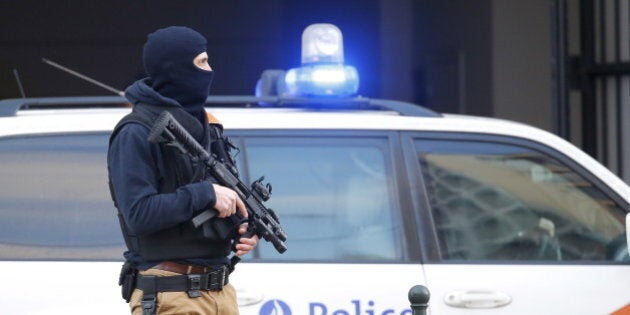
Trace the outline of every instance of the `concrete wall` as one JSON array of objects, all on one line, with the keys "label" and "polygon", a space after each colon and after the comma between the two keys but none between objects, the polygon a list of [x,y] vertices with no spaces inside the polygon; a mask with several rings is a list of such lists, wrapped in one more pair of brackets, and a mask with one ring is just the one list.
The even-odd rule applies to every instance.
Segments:
[{"label": "concrete wall", "polygon": [[440,112],[459,113],[487,116],[493,116],[492,95],[492,48],[491,9],[489,0],[454,0],[450,1],[428,0],[414,2],[414,40],[413,44],[414,60],[414,100]]},{"label": "concrete wall", "polygon": [[549,129],[551,117],[549,11],[548,0],[368,0],[340,2],[331,0],[293,1],[274,0],[259,2],[190,1],[185,6],[166,1],[130,1],[115,0],[102,2],[21,0],[0,2],[0,97],[19,97],[19,92],[11,70],[18,69],[27,96],[84,95],[109,94],[105,90],[42,63],[40,58],[45,57],[121,90],[142,74],[141,51],[147,33],[166,25],[189,25],[208,37],[211,63],[217,72],[213,86],[215,94],[250,94],[262,70],[269,68],[287,68],[299,64],[300,35],[304,26],[317,22],[333,22],[343,30],[346,47],[346,61],[361,71],[361,94],[368,96],[415,101],[438,111],[500,117],[525,122]]},{"label": "concrete wall", "polygon": [[380,42],[380,58],[379,66],[381,77],[380,94],[382,98],[394,99],[404,101],[413,101],[414,95],[413,69],[414,59],[413,49],[414,37],[413,20],[414,22],[413,0],[380,0],[379,6],[380,16],[379,34]]},{"label": "concrete wall", "polygon": [[[5,73],[14,68],[19,70],[27,96],[92,95],[103,95],[109,92],[40,62],[42,56],[122,90],[136,78],[143,75],[141,60],[142,47],[148,33],[158,28],[170,25],[185,25],[196,29],[208,38],[210,61],[217,73],[212,89],[228,94],[251,92],[262,69],[263,62],[272,66],[278,66],[283,63],[282,55],[273,53],[282,44],[282,8],[279,0],[247,2],[247,10],[227,2],[211,1],[191,1],[184,4],[168,1],[133,1],[115,0],[98,2],[92,1],[47,1],[24,0],[20,1],[0,1],[0,72]],[[15,97],[19,95],[10,77],[8,82],[3,80],[0,90]],[[5,88],[5,83],[12,88]]]},{"label": "concrete wall", "polygon": [[494,116],[527,123],[548,130],[552,130],[551,111],[552,92],[551,71],[550,2],[546,0],[492,0],[492,75],[493,79],[492,98],[494,110]]}]

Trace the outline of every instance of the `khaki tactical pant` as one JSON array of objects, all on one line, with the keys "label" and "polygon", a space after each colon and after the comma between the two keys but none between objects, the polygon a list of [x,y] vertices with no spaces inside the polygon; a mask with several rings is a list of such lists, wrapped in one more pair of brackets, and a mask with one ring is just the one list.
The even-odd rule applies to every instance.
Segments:
[{"label": "khaki tactical pant", "polygon": [[[195,298],[189,298],[187,292],[158,292],[156,310],[158,315],[169,315],[173,314],[184,315],[238,315],[239,313],[237,305],[235,288],[230,284],[226,284],[221,291],[200,291],[202,296]],[[142,315],[142,311],[141,303],[143,292],[137,288],[133,293],[129,303],[132,315]],[[139,272],[142,275],[167,276],[181,275],[176,273],[172,272],[155,269],[151,269]]]}]

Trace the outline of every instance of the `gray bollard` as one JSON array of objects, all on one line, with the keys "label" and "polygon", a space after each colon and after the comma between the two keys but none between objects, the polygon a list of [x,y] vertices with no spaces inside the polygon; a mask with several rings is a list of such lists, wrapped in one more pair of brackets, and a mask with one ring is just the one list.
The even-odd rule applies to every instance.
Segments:
[{"label": "gray bollard", "polygon": [[412,315],[427,315],[426,311],[428,307],[428,303],[430,296],[429,289],[422,285],[415,285],[409,290],[408,297],[412,311]]}]

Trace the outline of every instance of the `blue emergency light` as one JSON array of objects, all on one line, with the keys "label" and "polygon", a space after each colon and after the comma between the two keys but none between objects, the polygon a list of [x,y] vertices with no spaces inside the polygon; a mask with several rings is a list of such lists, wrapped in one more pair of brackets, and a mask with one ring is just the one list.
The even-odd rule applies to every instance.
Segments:
[{"label": "blue emergency light", "polygon": [[302,34],[302,48],[301,67],[289,69],[284,76],[285,94],[292,96],[310,96],[341,97],[350,96],[358,92],[359,78],[357,71],[354,67],[344,65],[343,40],[341,31],[334,25],[325,23],[309,25]]}]

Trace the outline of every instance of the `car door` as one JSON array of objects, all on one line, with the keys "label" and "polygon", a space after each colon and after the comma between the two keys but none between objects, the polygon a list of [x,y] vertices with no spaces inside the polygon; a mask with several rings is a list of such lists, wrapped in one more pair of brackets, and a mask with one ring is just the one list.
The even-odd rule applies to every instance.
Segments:
[{"label": "car door", "polygon": [[627,200],[616,194],[586,168],[559,152],[542,144],[510,137],[473,135],[453,133],[408,133],[402,139],[407,145],[407,164],[411,171],[415,166],[416,203],[422,227],[418,234],[423,241],[427,262],[425,266],[427,285],[431,293],[430,309],[432,314],[448,315],[485,314],[610,314],[627,306],[630,301],[630,268],[626,244],[624,218],[629,209]]},{"label": "car door", "polygon": [[117,284],[123,252],[125,247],[107,185],[106,155],[109,133],[69,133],[60,133],[0,137],[0,282],[0,304],[3,314],[124,314],[129,308],[120,295],[120,289]]},{"label": "car door", "polygon": [[272,245],[263,241],[237,268],[230,281],[237,289],[242,314],[311,314],[315,315],[370,314],[411,314],[407,294],[412,285],[424,282],[420,265],[412,262],[409,247],[417,246],[417,242],[410,244],[405,233],[405,211],[410,211],[408,193],[401,198],[397,170],[402,164],[391,151],[399,149],[394,133],[365,132],[289,131],[259,131],[232,132],[232,140],[238,140],[241,149],[237,156],[242,180],[250,182],[264,175],[266,181],[272,184],[272,197],[266,204],[277,212],[281,224],[288,234],[287,251],[283,254],[277,253]]}]

